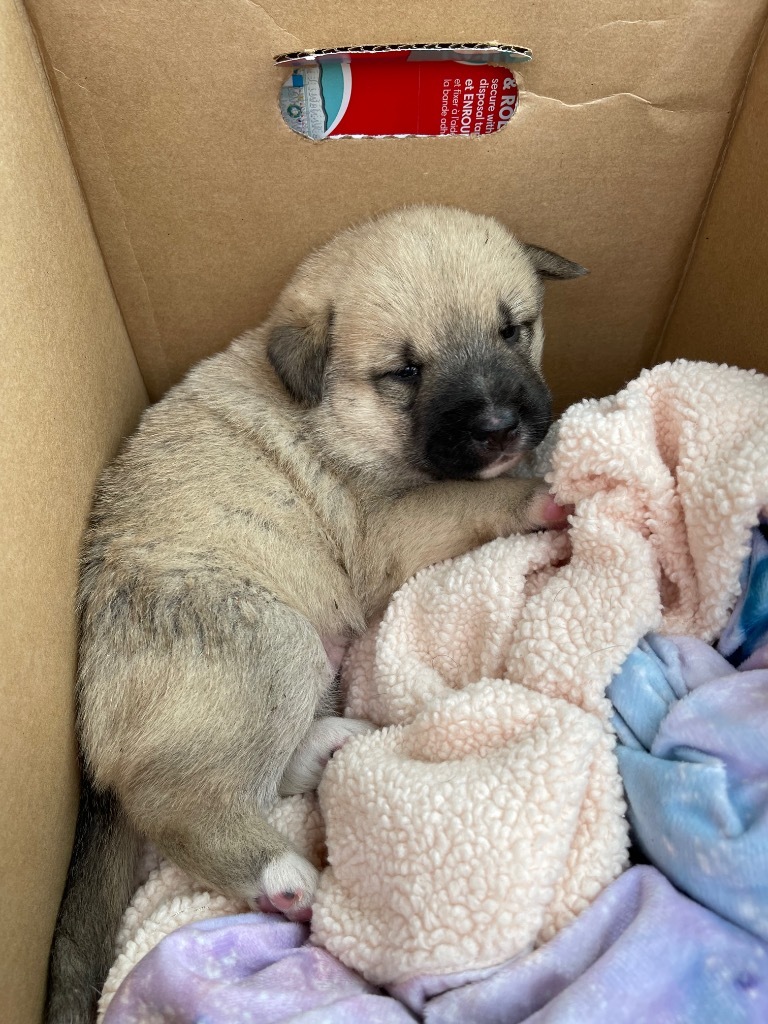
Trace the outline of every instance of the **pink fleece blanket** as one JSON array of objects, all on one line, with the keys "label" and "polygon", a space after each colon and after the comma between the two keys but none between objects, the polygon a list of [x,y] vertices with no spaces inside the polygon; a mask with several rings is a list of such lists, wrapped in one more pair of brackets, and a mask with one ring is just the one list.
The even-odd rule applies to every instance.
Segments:
[{"label": "pink fleece blanket", "polygon": [[[275,819],[318,861],[324,824],[327,855],[312,920],[312,939],[374,983],[399,984],[418,975],[483,970],[548,939],[590,903],[626,866],[627,829],[604,689],[643,635],[652,630],[712,638],[722,629],[738,595],[740,570],[759,509],[768,504],[768,379],[757,374],[716,365],[681,361],[647,370],[616,397],[579,403],[565,413],[552,440],[550,481],[560,502],[576,505],[568,533],[506,538],[421,573],[396,594],[382,619],[349,651],[343,670],[348,714],[371,719],[380,730],[351,740],[329,763],[316,797],[293,798],[275,809]],[[205,906],[185,912],[179,872],[167,871],[171,891],[156,890],[150,913],[126,918],[121,951],[106,997],[147,944],[135,937],[175,901],[178,923],[208,915]]]}]

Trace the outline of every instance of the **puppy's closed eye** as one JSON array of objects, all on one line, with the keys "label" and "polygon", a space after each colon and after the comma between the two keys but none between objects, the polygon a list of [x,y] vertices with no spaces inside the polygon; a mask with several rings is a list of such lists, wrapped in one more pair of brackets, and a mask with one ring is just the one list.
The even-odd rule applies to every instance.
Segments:
[{"label": "puppy's closed eye", "polygon": [[499,332],[500,336],[508,345],[513,345],[529,337],[529,332],[537,316],[530,311],[521,315],[519,311],[514,316],[508,305],[503,301],[498,304],[501,321]]},{"label": "puppy's closed eye", "polygon": [[420,378],[422,367],[415,363],[409,362],[409,363],[392,371],[389,371],[385,376],[389,378],[415,383]]},{"label": "puppy's closed eye", "polygon": [[405,412],[412,408],[419,394],[422,371],[421,365],[409,359],[400,366],[394,369],[377,374],[373,379],[374,387],[381,396],[391,400]]}]

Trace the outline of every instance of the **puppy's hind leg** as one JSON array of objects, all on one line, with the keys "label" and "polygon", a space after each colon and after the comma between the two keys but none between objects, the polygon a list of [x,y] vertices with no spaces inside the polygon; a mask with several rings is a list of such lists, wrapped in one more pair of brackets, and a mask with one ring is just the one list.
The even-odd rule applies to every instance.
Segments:
[{"label": "puppy's hind leg", "polygon": [[121,758],[129,750],[131,760],[110,778],[136,828],[150,838],[175,863],[216,890],[255,905],[264,900],[293,919],[307,919],[317,880],[317,870],[265,819],[264,812],[277,800],[279,787],[290,760],[306,735],[333,681],[333,673],[318,634],[303,617],[273,599],[255,597],[241,617],[217,616],[210,637],[198,631],[179,630],[171,648],[157,644],[148,659],[145,645],[141,657],[142,672],[152,671],[152,717],[134,719],[130,735],[113,738]]}]

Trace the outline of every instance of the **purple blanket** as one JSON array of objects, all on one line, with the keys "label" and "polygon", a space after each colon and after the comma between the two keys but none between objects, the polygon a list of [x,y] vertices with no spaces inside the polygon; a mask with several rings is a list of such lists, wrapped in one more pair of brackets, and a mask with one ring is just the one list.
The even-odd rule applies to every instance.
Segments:
[{"label": "purple blanket", "polygon": [[376,990],[325,951],[307,944],[308,928],[274,916],[255,913],[214,919],[180,929],[164,939],[132,971],[112,1001],[105,1018],[106,1024],[145,1024],[149,1021],[172,1021],[176,1024],[272,1024],[285,1021],[306,1024],[395,1024],[422,1019],[430,1024],[588,1024],[763,1024],[768,1018],[768,945],[678,893],[654,868],[637,866],[618,878],[585,912],[546,946],[494,969],[478,980],[423,978],[400,987],[391,996]]}]

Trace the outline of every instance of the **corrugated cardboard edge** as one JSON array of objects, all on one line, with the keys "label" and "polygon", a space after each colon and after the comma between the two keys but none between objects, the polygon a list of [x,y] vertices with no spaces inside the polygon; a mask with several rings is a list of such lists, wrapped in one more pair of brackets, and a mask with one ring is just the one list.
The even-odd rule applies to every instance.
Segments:
[{"label": "corrugated cardboard edge", "polygon": [[274,57],[275,64],[281,66],[299,66],[327,57],[340,57],[348,54],[355,55],[410,51],[441,52],[460,52],[464,51],[477,52],[494,50],[512,55],[516,59],[511,63],[520,63],[530,61],[534,54],[526,47],[490,41],[479,43],[419,43],[363,45],[310,49],[281,54]]}]

